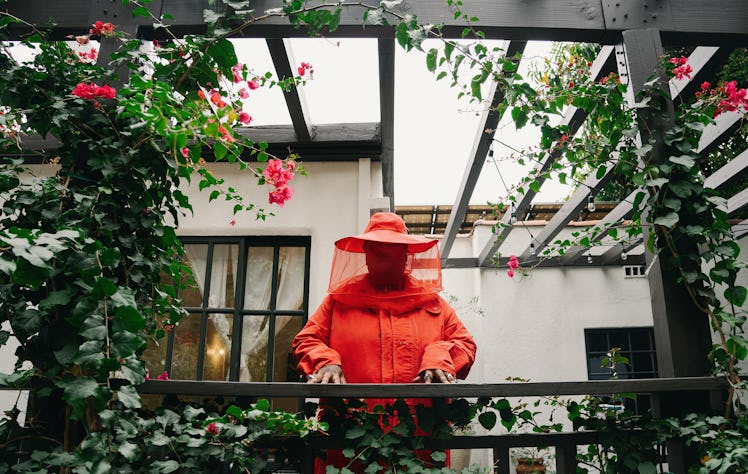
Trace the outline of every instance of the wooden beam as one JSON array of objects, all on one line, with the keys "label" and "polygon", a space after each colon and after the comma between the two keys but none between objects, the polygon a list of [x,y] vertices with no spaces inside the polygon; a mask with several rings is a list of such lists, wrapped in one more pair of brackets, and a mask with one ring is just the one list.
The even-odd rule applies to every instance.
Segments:
[{"label": "wooden beam", "polygon": [[744,171],[748,168],[748,148],[732,159],[704,180],[704,186],[713,189],[717,189],[731,179]]},{"label": "wooden beam", "polygon": [[727,214],[733,214],[744,208],[748,203],[748,189],[744,189],[728,199],[727,206]]},{"label": "wooden beam", "polygon": [[[498,227],[498,233],[486,243],[478,258],[480,266],[489,266],[494,255],[498,250],[505,239],[512,230],[511,224],[512,212],[506,211],[503,216]],[[616,61],[613,46],[604,46],[594,61],[590,71],[591,76],[597,80],[612,71],[616,70]],[[570,135],[575,134],[585,119],[587,114],[573,106],[569,106],[565,112],[560,124],[568,126]],[[534,168],[533,174],[541,186],[545,179],[544,174],[556,159],[562,154],[557,150],[545,156]],[[524,193],[514,205],[514,214],[519,219],[530,206],[536,194],[532,189],[527,188]]]},{"label": "wooden beam", "polygon": [[[584,0],[535,0],[531,2],[520,0],[472,0],[461,7],[466,15],[479,18],[472,26],[484,32],[488,39],[570,41],[612,44],[619,38],[622,31],[633,29],[656,28],[662,32],[663,41],[668,44],[721,45],[735,46],[747,44],[748,2],[729,0],[666,0],[643,2]],[[93,3],[105,6],[113,2],[104,0],[73,0],[62,2],[50,2],[46,0],[11,0],[4,5],[7,10],[28,21],[40,24],[54,20],[59,32],[80,34],[82,29],[90,25],[89,6]],[[202,10],[212,8],[209,0],[181,0],[177,2],[153,2],[147,6],[155,13],[167,13],[175,17],[169,21],[173,31],[183,35],[205,32]],[[455,19],[451,5],[439,0],[406,2],[400,12],[416,16],[422,24],[442,24],[446,37],[459,38],[465,25],[461,18]],[[353,6],[344,10],[338,29],[333,33],[326,32],[324,36],[351,37],[394,37],[394,28],[369,25],[362,29],[363,8]],[[249,37],[299,37],[308,36],[307,30],[294,28],[284,17],[272,17],[242,30],[241,35]],[[252,4],[257,18],[270,9],[278,9],[284,5],[278,0],[257,0]],[[154,22],[149,18],[137,17],[139,24],[146,27]]]},{"label": "wooden beam", "polygon": [[742,121],[743,114],[738,112],[727,112],[720,115],[715,119],[715,123],[707,126],[704,131],[700,139],[697,150],[702,155],[709,153],[722,143],[732,136],[735,131],[739,128]]},{"label": "wooden beam", "polygon": [[[220,396],[287,397],[429,397],[499,397],[565,395],[608,395],[612,393],[641,393],[721,390],[727,388],[727,381],[722,377],[687,377],[682,378],[633,379],[588,381],[544,382],[481,384],[462,383],[458,384],[312,384],[288,382],[258,382],[171,380],[167,381],[149,380],[138,386],[138,392],[142,394],[168,394]],[[124,382],[113,381],[113,387],[121,386]]]},{"label": "wooden beam", "polygon": [[[559,256],[550,257],[534,264],[534,268],[557,268],[561,266],[589,266],[587,260],[580,255],[578,258],[562,263]],[[444,269],[456,269],[485,268],[479,266],[477,258],[452,258],[447,260],[443,266]],[[643,265],[645,262],[643,254],[629,255],[628,259],[624,264],[631,265]],[[498,268],[508,268],[508,256],[495,259],[493,267]],[[593,264],[600,264],[600,257],[594,257]]]},{"label": "wooden beam", "polygon": [[395,93],[395,41],[391,39],[378,39],[379,89],[381,149],[380,157],[382,170],[383,196],[389,198],[390,211],[394,211],[395,205],[394,174],[394,165]]},{"label": "wooden beam", "polygon": [[[296,141],[296,133],[292,125],[244,127],[239,129],[240,134],[257,142],[269,143],[268,152],[278,155],[285,155],[291,150],[299,154],[304,161],[355,161],[362,157],[369,157],[377,161],[381,153],[381,142],[378,123],[341,123],[339,124],[324,124],[317,126],[315,138],[309,143],[300,143]],[[23,156],[28,164],[39,163],[39,157],[46,152],[59,148],[61,144],[53,137],[28,136],[23,138],[22,144],[25,151],[3,150],[6,156]]]},{"label": "wooden beam", "polygon": [[[442,263],[446,262],[464,217],[490,147],[493,142],[493,136],[504,112],[497,110],[498,106],[504,99],[504,91],[498,87],[497,81],[491,81],[489,92],[485,95],[491,98],[490,104],[483,112],[478,122],[477,130],[455,203],[452,208],[445,230],[444,237],[440,245]],[[523,53],[527,42],[511,42],[505,46],[505,57],[512,58]]]},{"label": "wooden beam", "polygon": [[[312,126],[303,88],[291,87],[287,90],[284,90],[283,94],[291,119],[296,135],[296,141],[303,143],[307,143],[312,141],[315,132]],[[292,52],[287,39],[280,39],[268,38],[266,41],[277,75],[279,79],[294,77],[294,60]]]},{"label": "wooden beam", "polygon": [[525,249],[518,258],[521,265],[530,262],[534,263],[538,258],[545,248],[551,241],[588,203],[588,197],[601,190],[612,177],[612,170],[614,169],[617,158],[612,162],[608,164],[605,173],[600,179],[595,174],[591,174],[577,189],[554,215],[548,223],[538,235],[534,237],[526,249]]},{"label": "wooden beam", "polygon": [[[607,230],[630,216],[633,210],[633,204],[636,194],[641,191],[637,189],[631,193],[612,210],[601,219],[594,227],[598,231],[589,239],[593,243],[598,242],[608,235]],[[577,258],[579,254],[586,250],[586,247],[576,246],[566,250],[565,254],[559,258],[560,265],[565,265],[572,264]]]},{"label": "wooden beam", "polygon": [[731,229],[736,240],[748,234],[748,219],[743,219],[740,223],[733,225]]}]

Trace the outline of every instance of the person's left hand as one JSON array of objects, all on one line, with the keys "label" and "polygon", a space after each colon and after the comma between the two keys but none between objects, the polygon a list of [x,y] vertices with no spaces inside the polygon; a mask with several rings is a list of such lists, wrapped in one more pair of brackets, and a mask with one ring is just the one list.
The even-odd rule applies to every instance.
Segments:
[{"label": "person's left hand", "polygon": [[413,379],[413,382],[434,383],[457,383],[457,381],[453,374],[443,371],[439,369],[426,369]]}]

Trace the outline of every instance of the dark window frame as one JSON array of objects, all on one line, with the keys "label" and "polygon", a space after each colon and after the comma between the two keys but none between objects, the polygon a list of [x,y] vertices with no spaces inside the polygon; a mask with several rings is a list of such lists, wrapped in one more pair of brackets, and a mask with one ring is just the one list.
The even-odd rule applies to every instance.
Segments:
[{"label": "dark window frame", "polygon": [[[584,329],[585,350],[588,380],[606,380],[610,378],[610,374],[606,375],[600,367],[592,367],[591,361],[596,357],[605,356],[610,349],[618,345],[611,343],[611,336],[625,333],[626,337],[627,347],[620,347],[620,354],[629,360],[629,368],[625,373],[625,377],[618,377],[629,379],[652,378],[658,377],[657,356],[653,326],[642,326],[618,327],[608,327],[588,328]],[[626,408],[640,414],[651,408],[651,395],[642,393],[634,400],[627,399],[625,402]],[[632,336],[636,331],[645,331],[648,337],[648,347],[643,349],[633,349]],[[649,355],[652,370],[637,370],[634,354],[644,354]],[[607,349],[603,351],[590,349],[591,337],[605,335]]]},{"label": "dark window frame", "polygon": [[[307,323],[309,311],[309,292],[311,241],[311,236],[179,236],[181,244],[208,244],[206,271],[202,305],[198,307],[187,307],[183,308],[191,315],[200,315],[200,333],[198,345],[196,375],[195,380],[203,380],[207,339],[207,322],[210,314],[221,313],[232,316],[232,340],[229,364],[229,381],[238,381],[239,376],[242,340],[242,327],[244,318],[268,316],[269,320],[266,371],[265,381],[273,381],[273,370],[275,366],[275,317],[300,317],[302,326]],[[302,247],[305,253],[303,295],[302,310],[276,310],[276,297],[278,289],[278,261],[281,247]],[[244,291],[247,275],[247,256],[251,247],[273,248],[273,258],[271,296],[267,310],[252,310],[244,309]],[[212,308],[208,306],[214,246],[218,244],[238,245],[239,253],[237,259],[236,280],[233,308]],[[174,342],[174,331],[170,331],[167,343],[165,362],[166,371],[171,373]]]}]

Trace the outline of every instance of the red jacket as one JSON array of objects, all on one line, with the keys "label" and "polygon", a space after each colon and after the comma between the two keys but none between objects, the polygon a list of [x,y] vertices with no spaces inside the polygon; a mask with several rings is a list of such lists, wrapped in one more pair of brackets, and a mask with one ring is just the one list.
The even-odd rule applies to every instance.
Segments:
[{"label": "red jacket", "polygon": [[302,371],[306,374],[312,374],[324,365],[339,364],[348,383],[411,383],[416,376],[425,369],[439,369],[453,374],[458,378],[465,378],[475,358],[476,346],[472,338],[450,305],[438,295],[424,295],[401,298],[373,309],[353,297],[345,298],[340,295],[328,295],[293,342],[293,349]]}]

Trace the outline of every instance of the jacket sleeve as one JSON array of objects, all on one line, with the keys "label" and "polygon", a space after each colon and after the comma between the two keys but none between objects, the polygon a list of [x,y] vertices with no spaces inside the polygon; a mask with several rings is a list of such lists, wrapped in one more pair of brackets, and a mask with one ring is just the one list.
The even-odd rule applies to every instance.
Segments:
[{"label": "jacket sleeve", "polygon": [[441,309],[444,313],[443,340],[430,343],[426,347],[421,362],[419,373],[427,369],[438,369],[455,374],[457,378],[462,379],[466,378],[475,359],[477,347],[471,335],[455,313],[454,309],[444,301]]},{"label": "jacket sleeve", "polygon": [[327,296],[319,307],[310,318],[305,326],[295,337],[292,343],[294,355],[298,361],[300,370],[307,375],[315,373],[321,367],[327,365],[341,365],[341,358],[338,352],[329,347],[330,332],[331,324],[333,303],[331,298]]}]

